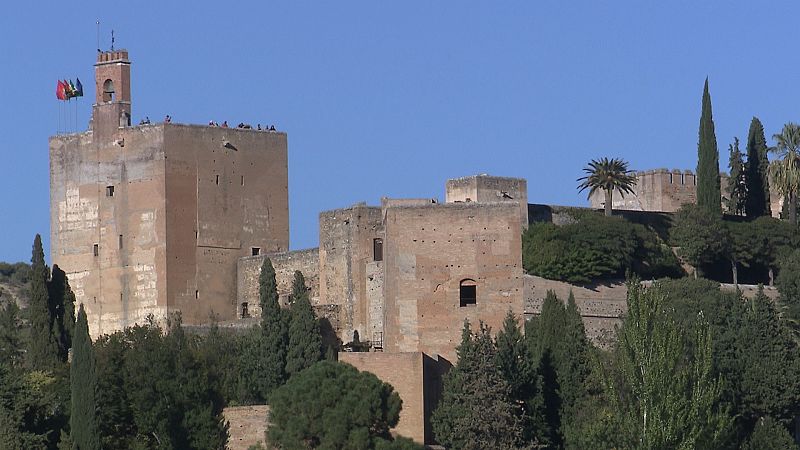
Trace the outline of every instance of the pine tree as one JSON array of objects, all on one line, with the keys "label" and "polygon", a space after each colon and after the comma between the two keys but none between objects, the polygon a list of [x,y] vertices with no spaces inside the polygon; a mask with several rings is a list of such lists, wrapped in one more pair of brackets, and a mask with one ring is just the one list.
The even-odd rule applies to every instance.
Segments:
[{"label": "pine tree", "polygon": [[266,390],[262,393],[263,397],[268,399],[270,393],[286,381],[286,375],[285,371],[288,340],[288,332],[286,324],[286,312],[280,308],[274,268],[269,258],[264,258],[259,279],[259,286],[262,321],[263,345],[259,346],[263,351],[262,355],[265,373],[263,374]]},{"label": "pine tree", "polygon": [[32,256],[31,277],[29,294],[28,321],[30,325],[30,337],[29,348],[26,358],[27,362],[32,369],[39,370],[49,370],[54,368],[59,361],[58,344],[52,332],[52,317],[50,311],[48,289],[49,270],[45,263],[40,234],[37,234],[34,241]]},{"label": "pine tree", "polygon": [[300,271],[295,271],[292,289],[293,293],[288,332],[288,347],[286,365],[286,376],[291,376],[314,364],[322,358],[322,341],[319,327],[308,297],[308,292],[303,275]]},{"label": "pine tree", "polygon": [[74,337],[73,355],[70,368],[71,400],[71,411],[70,420],[71,438],[74,450],[98,450],[100,446],[96,413],[96,387],[97,383],[96,372],[96,364],[94,352],[89,334],[86,314],[81,304],[78,314]]},{"label": "pine tree", "polygon": [[511,449],[520,448],[522,437],[518,419],[518,406],[512,401],[510,388],[496,364],[496,349],[488,328],[481,323],[479,331],[473,334],[466,322],[462,334],[462,344],[457,348],[458,360],[456,365],[445,377],[442,399],[431,420],[434,432],[439,442],[449,448],[467,450],[498,449]]},{"label": "pine tree", "polygon": [[730,175],[728,181],[728,191],[730,196],[727,202],[727,209],[730,214],[739,215],[744,215],[748,195],[747,186],[745,178],[745,166],[742,154],[739,149],[739,142],[738,138],[734,138],[734,143],[729,146],[730,155],[729,160]]},{"label": "pine tree", "polygon": [[697,177],[697,204],[703,209],[715,215],[721,215],[721,201],[719,157],[712,115],[712,107],[707,78],[706,78],[703,95],[701,116],[699,129]]},{"label": "pine tree", "polygon": [[770,191],[768,177],[768,171],[769,163],[767,155],[768,150],[763,125],[757,117],[753,117],[750,125],[746,150],[747,156],[746,172],[747,194],[745,209],[747,216],[752,218],[771,215]]},{"label": "pine tree", "polygon": [[570,431],[578,429],[577,420],[583,401],[588,395],[586,383],[590,373],[590,345],[586,337],[585,327],[572,292],[570,292],[565,310],[564,320],[565,324],[558,356],[557,367],[559,380],[560,394],[562,400],[561,421],[566,440],[575,435]]}]

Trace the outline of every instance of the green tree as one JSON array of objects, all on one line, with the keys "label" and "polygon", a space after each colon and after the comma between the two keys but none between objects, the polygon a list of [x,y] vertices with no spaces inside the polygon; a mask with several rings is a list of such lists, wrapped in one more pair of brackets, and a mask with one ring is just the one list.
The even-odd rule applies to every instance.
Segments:
[{"label": "green tree", "polygon": [[756,425],[754,430],[741,447],[741,450],[797,450],[798,446],[786,427],[769,417],[765,417],[760,419]]},{"label": "green tree", "polygon": [[511,389],[497,365],[497,350],[488,328],[481,322],[479,332],[472,333],[466,321],[462,334],[462,343],[457,347],[458,361],[445,377],[442,399],[432,416],[431,423],[437,440],[444,446],[457,450],[504,449],[521,448],[522,434],[520,428],[518,406],[511,400]]},{"label": "green tree", "polygon": [[797,247],[799,235],[796,227],[788,223],[769,216],[761,216],[753,222],[758,238],[753,244],[758,258],[758,263],[768,268],[770,286],[774,281],[774,272],[781,258],[791,252],[794,247]]},{"label": "green tree", "polygon": [[781,133],[773,135],[776,145],[769,150],[775,154],[777,159],[771,163],[769,170],[771,182],[776,191],[785,198],[789,205],[787,219],[792,225],[797,224],[797,210],[798,192],[800,192],[800,126],[793,123],[786,123],[783,128]]},{"label": "green tree", "polygon": [[712,343],[707,324],[701,316],[691,339],[684,340],[682,331],[663,309],[665,296],[658,286],[648,289],[643,289],[636,280],[628,284],[628,311],[620,331],[615,353],[617,376],[611,378],[607,387],[613,405],[627,434],[628,446],[645,449],[679,448],[683,449],[706,448],[722,448],[730,432],[732,421],[727,409],[721,402],[723,381],[712,374]]},{"label": "green tree", "polygon": [[286,360],[286,376],[291,376],[314,364],[322,359],[322,340],[318,323],[308,297],[308,292],[303,275],[299,270],[294,273],[292,301],[288,331],[288,348]]},{"label": "green tree", "polygon": [[54,337],[58,343],[60,360],[66,361],[69,349],[72,348],[72,335],[76,320],[75,313],[75,296],[70,287],[66,273],[55,264],[52,269],[52,273],[51,278],[48,284],[48,293],[50,313],[52,320],[51,326]]},{"label": "green tree", "polygon": [[8,362],[10,367],[18,367],[22,356],[22,342],[20,334],[20,329],[22,325],[19,308],[13,299],[8,301],[4,305],[0,302],[0,361]]},{"label": "green tree", "polygon": [[739,149],[739,142],[738,138],[734,138],[734,143],[729,146],[730,155],[729,160],[730,175],[728,181],[728,192],[730,196],[727,202],[727,209],[730,214],[739,215],[744,215],[748,195],[746,179],[746,171],[742,153]]},{"label": "green tree", "polygon": [[746,199],[745,210],[748,217],[753,218],[771,215],[770,192],[768,177],[769,162],[767,155],[768,149],[763,126],[758,118],[753,117],[749,130],[746,151],[747,155],[746,172],[745,178],[747,195]]},{"label": "green tree", "polygon": [[685,204],[676,213],[673,220],[673,226],[670,232],[672,242],[680,248],[678,252],[681,257],[695,268],[695,278],[703,266],[711,263],[725,256],[729,237],[720,216],[711,213],[697,205]]},{"label": "green tree", "polygon": [[75,450],[99,450],[100,446],[96,414],[97,409],[95,400],[97,383],[96,378],[96,362],[91,340],[88,329],[87,317],[82,305],[80,305],[75,330],[74,338],[73,355],[70,367],[71,400],[70,435]]},{"label": "green tree", "polygon": [[375,375],[367,372],[360,372],[352,366],[335,362],[321,361],[294,376],[283,386],[276,390],[271,398],[267,435],[268,442],[275,447],[285,449],[365,449],[386,448],[386,441],[392,440],[389,430],[398,423],[402,402],[392,386],[379,380]]},{"label": "green tree", "polygon": [[31,368],[39,370],[52,370],[59,362],[59,355],[58,344],[53,334],[52,319],[48,291],[49,269],[45,263],[40,234],[37,234],[34,241],[32,256],[31,276],[29,292],[29,305],[27,309],[27,314],[30,330],[30,340],[26,358],[28,364]]},{"label": "green tree", "polygon": [[745,222],[724,222],[728,238],[725,253],[731,265],[733,283],[738,286],[738,270],[739,266],[750,267],[753,262],[757,261],[759,252],[761,248],[760,243],[755,228],[751,223]]},{"label": "green tree", "polygon": [[697,177],[697,205],[702,209],[713,215],[721,216],[721,197],[720,180],[719,157],[712,114],[711,98],[709,92],[708,79],[706,77],[702,101],[702,110],[699,129]]},{"label": "green tree", "polygon": [[264,372],[260,375],[264,378],[265,391],[261,394],[268,399],[271,392],[283,384],[287,380],[285,371],[287,358],[288,336],[286,312],[280,308],[274,268],[269,258],[264,258],[259,279],[259,286],[262,322],[263,344],[259,346],[264,352],[259,356],[263,361]]},{"label": "green tree", "polygon": [[612,200],[613,192],[616,191],[623,197],[627,193],[633,194],[633,188],[636,183],[636,178],[628,168],[628,163],[624,160],[615,158],[609,159],[606,157],[592,161],[582,170],[588,174],[576,180],[581,182],[579,185],[579,192],[589,189],[588,197],[590,197],[598,190],[603,190],[605,197],[604,207],[606,216],[610,217],[612,214]]}]

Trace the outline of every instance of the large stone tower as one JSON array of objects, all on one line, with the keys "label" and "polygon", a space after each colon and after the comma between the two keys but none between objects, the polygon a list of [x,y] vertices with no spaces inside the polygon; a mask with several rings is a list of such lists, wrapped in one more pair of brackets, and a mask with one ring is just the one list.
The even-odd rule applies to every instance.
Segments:
[{"label": "large stone tower", "polygon": [[151,313],[158,319],[172,312],[180,311],[186,324],[206,323],[213,316],[221,320],[236,318],[236,269],[238,257],[289,249],[287,139],[286,133],[167,123],[131,126],[131,64],[126,50],[99,53],[95,67],[96,95],[90,130],[80,133],[50,137],[51,261],[66,271],[78,301],[86,306],[92,336],[112,332],[145,319]]}]

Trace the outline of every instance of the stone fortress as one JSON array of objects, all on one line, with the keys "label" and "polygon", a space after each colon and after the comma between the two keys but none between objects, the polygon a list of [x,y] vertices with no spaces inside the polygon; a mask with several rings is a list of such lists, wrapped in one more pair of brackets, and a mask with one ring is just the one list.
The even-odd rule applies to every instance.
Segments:
[{"label": "stone fortress", "polygon": [[[521,235],[530,220],[556,220],[556,215],[528,215],[549,207],[529,205],[525,179],[478,175],[446,180],[444,200],[382,198],[379,205],[360,204],[319,214],[319,248],[289,251],[287,135],[283,132],[168,123],[132,125],[131,64],[126,50],[99,52],[95,66],[96,94],[88,131],[50,137],[51,262],[66,271],[78,302],[85,305],[91,334],[95,337],[144,321],[151,314],[158,319],[179,311],[186,326],[201,326],[214,320],[231,327],[249,326],[259,317],[258,276],[265,257],[272,259],[283,304],[287,304],[294,270],[304,273],[316,314],[330,323],[332,332],[343,343],[360,343],[371,350],[365,353],[340,352],[340,359],[375,374],[393,385],[405,403],[396,432],[428,444],[432,439],[428,417],[437,404],[443,374],[454,363],[464,321],[483,322],[498,331],[509,310],[519,317],[538,313],[548,288],[565,300],[572,289],[592,341],[608,346],[625,307],[625,286],[620,284],[580,287],[523,274]],[[638,174],[637,196],[615,199],[615,208],[673,212],[681,203],[694,201],[694,176],[690,173],[651,171]]]}]

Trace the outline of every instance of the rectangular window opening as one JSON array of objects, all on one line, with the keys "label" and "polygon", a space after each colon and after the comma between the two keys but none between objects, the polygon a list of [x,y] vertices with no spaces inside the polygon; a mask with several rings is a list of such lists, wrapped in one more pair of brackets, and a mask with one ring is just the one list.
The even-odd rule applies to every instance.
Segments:
[{"label": "rectangular window opening", "polygon": [[376,261],[382,261],[383,259],[383,243],[381,238],[377,238],[373,240],[373,256],[374,256],[373,260]]},{"label": "rectangular window opening", "polygon": [[242,174],[241,179],[241,186],[244,186],[244,177]]},{"label": "rectangular window opening", "polygon": [[476,284],[468,284],[462,283],[460,287],[460,307],[474,306],[477,304],[476,293]]},{"label": "rectangular window opening", "polygon": [[199,290],[196,290],[195,293],[195,298],[198,299],[199,297]]},{"label": "rectangular window opening", "polygon": [[241,305],[241,317],[244,318],[249,318],[250,316],[248,308],[248,304],[247,302],[243,302]]},{"label": "rectangular window opening", "polygon": [[93,254],[95,257],[99,256],[99,244],[93,244]]},{"label": "rectangular window opening", "polygon": [[118,237],[118,245],[119,249],[123,249],[123,236],[121,233]]},{"label": "rectangular window opening", "polygon": [[216,177],[215,181],[216,185],[219,185],[219,175],[216,175]]},{"label": "rectangular window opening", "polygon": [[109,197],[113,197],[115,188],[113,185],[110,185],[106,187],[106,196]]},{"label": "rectangular window opening", "polygon": [[260,247],[251,247],[251,252],[252,256],[259,256],[260,254]]}]

